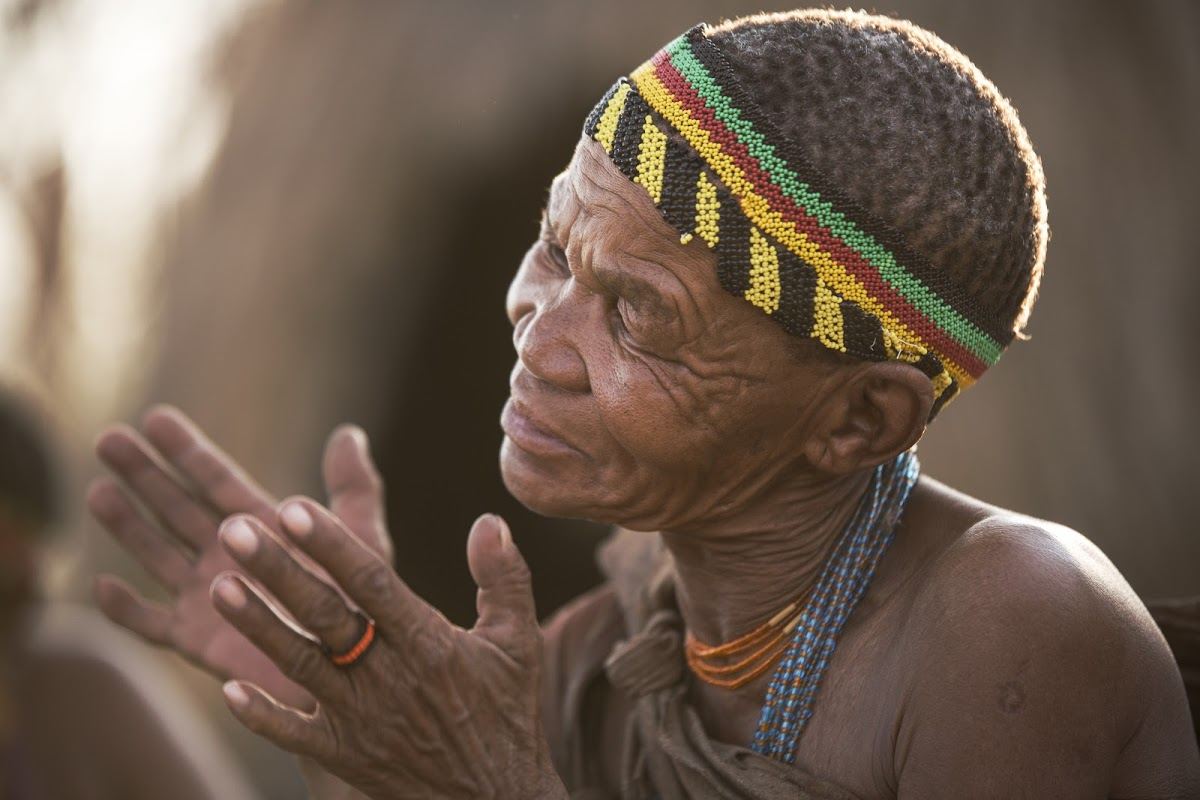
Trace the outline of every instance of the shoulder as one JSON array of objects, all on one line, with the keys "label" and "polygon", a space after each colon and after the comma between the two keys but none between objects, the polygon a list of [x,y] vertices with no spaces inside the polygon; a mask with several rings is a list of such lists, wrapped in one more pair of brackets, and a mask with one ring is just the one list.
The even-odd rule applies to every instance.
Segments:
[{"label": "shoulder", "polygon": [[49,603],[40,608],[32,620],[25,641],[23,657],[27,674],[35,680],[56,682],[55,693],[78,692],[90,697],[112,698],[133,695],[140,697],[138,685],[158,685],[156,670],[142,650],[144,646],[134,640],[124,641],[126,635],[111,628],[108,622],[91,609],[64,603]]},{"label": "shoulder", "polygon": [[102,746],[115,748],[126,740],[107,736],[106,720],[119,717],[127,722],[128,731],[152,732],[158,738],[177,725],[190,728],[191,701],[155,652],[146,645],[116,627],[90,608],[57,602],[46,604],[37,614],[24,643],[22,657],[23,682],[40,704],[52,704],[63,709],[71,709],[78,720],[72,731],[77,735],[94,737]]},{"label": "shoulder", "polygon": [[906,652],[912,675],[897,751],[898,768],[911,756],[917,775],[931,766],[940,771],[986,762],[1011,775],[1035,765],[1049,780],[1081,775],[1107,780],[1130,742],[1145,724],[1170,723],[1180,737],[1190,736],[1180,676],[1165,642],[1137,595],[1101,551],[1083,536],[1063,526],[999,510],[968,527],[924,566],[906,624]]},{"label": "shoulder", "polygon": [[[226,750],[203,719],[201,712],[152,649],[116,627],[92,609],[65,603],[48,603],[33,622],[23,651],[25,699],[37,705],[39,715],[45,722],[46,748],[60,747],[63,737],[69,736],[77,749],[95,759],[95,779],[109,782],[105,789],[123,797],[250,798],[253,792]],[[159,765],[157,771],[144,768],[147,762]]]},{"label": "shoulder", "polygon": [[1166,644],[1139,598],[1105,555],[1081,534],[1062,525],[1001,511],[980,520],[953,541],[927,565],[912,607],[912,621],[922,629],[914,653],[922,662],[939,661],[952,654],[965,660],[987,655],[986,673],[1001,679],[1011,670],[1060,672],[1069,668],[1074,691],[1113,690],[1110,701],[1120,701],[1143,683],[1147,670],[1157,662],[1174,663]]},{"label": "shoulder", "polygon": [[934,623],[939,645],[952,644],[953,637],[965,635],[974,643],[981,626],[991,622],[993,636],[1016,641],[1052,634],[1056,640],[1117,653],[1125,646],[1148,647],[1166,652],[1165,643],[1139,598],[1106,556],[1083,535],[1064,526],[1009,512],[998,512],[981,519],[956,538],[927,564],[913,607],[918,617]]}]

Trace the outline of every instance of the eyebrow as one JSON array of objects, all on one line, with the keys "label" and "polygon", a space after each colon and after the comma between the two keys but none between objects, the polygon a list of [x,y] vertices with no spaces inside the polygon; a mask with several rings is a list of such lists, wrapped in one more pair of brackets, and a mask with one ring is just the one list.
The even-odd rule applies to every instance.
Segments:
[{"label": "eyebrow", "polygon": [[[618,258],[607,258],[598,262],[594,260],[591,265],[592,272],[602,284],[612,290],[653,306],[654,316],[675,317],[677,310],[673,303],[669,302],[666,296],[653,282],[636,274],[628,268],[620,266]],[[551,183],[547,200],[541,211],[540,222],[540,239],[558,246],[563,246],[549,219],[549,209],[555,195],[555,184]]]},{"label": "eyebrow", "polygon": [[647,303],[653,307],[653,315],[667,318],[676,316],[677,310],[661,289],[651,281],[638,275],[630,269],[621,267],[609,260],[602,264],[593,263],[592,268],[598,279],[612,290],[637,301]]}]

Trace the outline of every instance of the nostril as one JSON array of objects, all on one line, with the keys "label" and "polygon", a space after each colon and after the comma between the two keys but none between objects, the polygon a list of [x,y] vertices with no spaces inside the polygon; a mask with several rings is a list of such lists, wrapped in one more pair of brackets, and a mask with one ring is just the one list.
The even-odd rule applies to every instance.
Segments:
[{"label": "nostril", "polygon": [[557,319],[552,311],[548,313],[545,309],[522,318],[514,329],[514,341],[520,363],[535,377],[547,384],[569,392],[582,393],[590,391],[590,382],[584,361],[571,338],[569,326],[564,328],[562,319]]},{"label": "nostril", "polygon": [[514,347],[519,350],[521,346],[521,342],[525,332],[533,320],[534,315],[534,311],[529,311],[521,316],[516,322],[514,326],[513,337]]}]

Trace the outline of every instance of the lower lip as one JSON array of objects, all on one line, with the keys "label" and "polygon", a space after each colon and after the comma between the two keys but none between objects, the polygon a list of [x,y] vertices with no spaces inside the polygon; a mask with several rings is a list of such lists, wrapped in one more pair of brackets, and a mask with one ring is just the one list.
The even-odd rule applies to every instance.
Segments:
[{"label": "lower lip", "polygon": [[560,455],[566,453],[576,453],[576,450],[559,437],[549,434],[533,425],[531,421],[517,410],[510,399],[506,404],[501,415],[501,427],[506,435],[519,449],[535,455]]}]

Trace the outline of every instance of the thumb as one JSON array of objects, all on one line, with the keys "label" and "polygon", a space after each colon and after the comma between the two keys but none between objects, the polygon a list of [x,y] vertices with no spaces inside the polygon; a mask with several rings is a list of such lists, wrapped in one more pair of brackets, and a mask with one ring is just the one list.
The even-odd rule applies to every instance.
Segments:
[{"label": "thumb", "polygon": [[538,628],[530,570],[516,547],[507,524],[498,515],[486,514],[476,520],[469,534],[467,545],[468,567],[478,587],[477,602],[478,619],[473,631],[484,635],[495,644],[515,655],[532,641],[530,634],[537,634]]},{"label": "thumb", "polygon": [[331,511],[365,544],[390,562],[392,558],[392,543],[386,527],[385,519],[383,483],[370,455],[367,436],[359,426],[344,424],[335,429],[327,441],[322,464],[323,477]]}]

